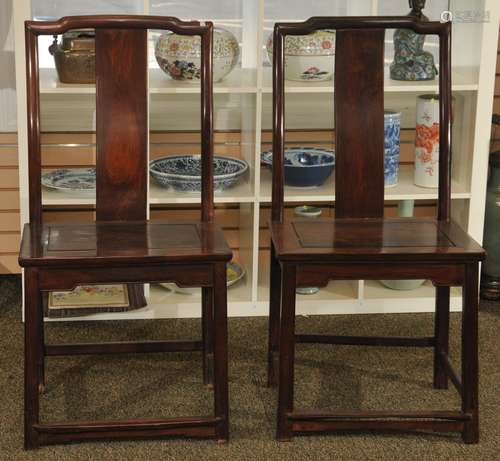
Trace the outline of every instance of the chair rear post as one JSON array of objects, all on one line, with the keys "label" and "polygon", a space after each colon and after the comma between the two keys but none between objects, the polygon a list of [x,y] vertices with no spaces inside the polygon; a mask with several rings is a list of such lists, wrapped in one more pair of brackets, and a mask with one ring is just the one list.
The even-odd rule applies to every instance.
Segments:
[{"label": "chair rear post", "polygon": [[273,149],[272,172],[272,221],[279,222],[283,221],[284,191],[284,145],[285,131],[284,108],[284,42],[285,38],[279,25],[275,25],[273,36]]},{"label": "chair rear post", "polygon": [[201,138],[202,178],[201,217],[202,221],[209,222],[213,220],[214,216],[214,197],[213,164],[213,85],[212,62],[213,32],[213,24],[208,21],[201,34],[202,59],[201,68]]},{"label": "chair rear post", "polygon": [[440,66],[439,84],[440,102],[440,109],[439,174],[438,209],[438,220],[449,221],[451,210],[451,130],[452,110],[451,103],[452,99],[451,90],[451,23],[447,22],[443,27],[439,34],[440,52],[439,58]]},{"label": "chair rear post", "polygon": [[38,35],[30,28],[28,23],[25,23],[25,42],[26,56],[27,78],[26,84],[27,94],[27,126],[28,148],[29,215],[30,223],[34,226],[41,228],[42,224],[41,169],[40,111],[39,75],[38,56]]}]

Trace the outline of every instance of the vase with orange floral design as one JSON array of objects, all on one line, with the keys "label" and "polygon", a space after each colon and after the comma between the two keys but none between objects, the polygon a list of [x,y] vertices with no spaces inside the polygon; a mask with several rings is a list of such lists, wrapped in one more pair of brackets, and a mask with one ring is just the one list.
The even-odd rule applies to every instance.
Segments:
[{"label": "vase with orange floral design", "polygon": [[415,158],[414,177],[414,181],[416,185],[421,187],[438,188],[439,171],[439,96],[432,94],[426,94],[417,96],[416,119]]}]

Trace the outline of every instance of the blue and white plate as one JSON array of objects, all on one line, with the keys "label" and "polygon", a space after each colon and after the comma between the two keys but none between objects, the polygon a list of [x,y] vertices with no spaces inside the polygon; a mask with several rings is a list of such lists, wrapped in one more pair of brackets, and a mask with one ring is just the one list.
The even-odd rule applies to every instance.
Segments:
[{"label": "blue and white plate", "polygon": [[235,261],[231,261],[227,263],[227,286],[230,287],[238,282],[244,277],[246,272],[244,267],[239,263]]},{"label": "blue and white plate", "polygon": [[[226,266],[227,283],[227,287],[230,287],[234,285],[244,278],[246,274],[245,268],[241,264],[233,260],[228,262]],[[171,292],[175,292],[188,295],[195,295],[200,293],[200,287],[178,287],[175,283],[171,282],[163,282],[158,284],[166,289],[170,290]]]},{"label": "blue and white plate", "polygon": [[82,193],[90,194],[95,193],[96,185],[96,172],[95,168],[77,168],[75,169],[60,169],[49,172],[42,175],[41,182],[44,187],[65,192]]},{"label": "blue and white plate", "polygon": [[[150,162],[150,173],[160,186],[167,188],[171,187],[177,190],[187,192],[201,192],[201,155],[178,155],[163,157]],[[214,190],[219,192],[234,185],[237,181],[241,179],[248,169],[248,163],[243,160],[235,158],[222,156],[214,156]]]},{"label": "blue and white plate", "polygon": [[[314,187],[319,186],[324,183],[331,174],[335,164],[335,152],[332,150],[310,147],[295,147],[285,149],[284,160],[284,177],[286,185],[294,187]],[[267,151],[261,154],[261,161],[266,165],[272,167],[272,151]]]}]

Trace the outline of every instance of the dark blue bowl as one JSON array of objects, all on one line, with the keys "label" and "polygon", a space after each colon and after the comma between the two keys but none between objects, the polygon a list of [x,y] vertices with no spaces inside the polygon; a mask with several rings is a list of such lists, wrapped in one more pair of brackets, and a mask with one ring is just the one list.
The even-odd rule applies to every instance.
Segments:
[{"label": "dark blue bowl", "polygon": [[[285,149],[284,174],[285,185],[296,187],[316,187],[322,185],[331,174],[335,164],[335,152],[331,150],[309,147],[295,147]],[[261,162],[272,168],[272,151],[268,151],[261,154]]]}]

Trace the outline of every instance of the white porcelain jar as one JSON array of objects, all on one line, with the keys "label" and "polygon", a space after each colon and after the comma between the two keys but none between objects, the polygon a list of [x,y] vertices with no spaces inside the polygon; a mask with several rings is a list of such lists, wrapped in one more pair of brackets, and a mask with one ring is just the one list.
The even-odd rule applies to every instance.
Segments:
[{"label": "white porcelain jar", "polygon": [[414,176],[414,181],[417,186],[432,188],[438,188],[439,178],[439,96],[431,94],[417,96],[416,117],[415,163]]},{"label": "white porcelain jar", "polygon": [[[329,30],[318,30],[308,35],[302,35],[294,36],[290,35],[285,37],[285,79],[289,80],[305,82],[310,82],[330,80],[333,76],[334,68],[335,40],[335,31]],[[271,33],[267,41],[266,47],[269,59],[272,64],[273,58],[273,37]]]},{"label": "white porcelain jar", "polygon": [[[193,36],[181,35],[170,32],[161,35],[156,43],[155,50],[155,56],[160,68],[175,80],[195,81],[200,79],[201,51],[201,36]],[[236,38],[230,31],[219,28],[215,28],[213,34],[213,80],[216,82],[221,80],[233,70],[237,63],[239,58],[239,46]]]}]

